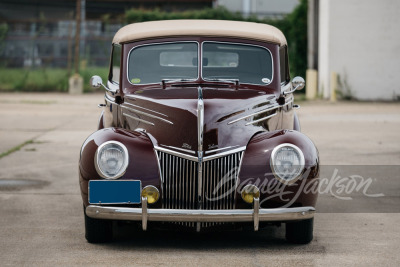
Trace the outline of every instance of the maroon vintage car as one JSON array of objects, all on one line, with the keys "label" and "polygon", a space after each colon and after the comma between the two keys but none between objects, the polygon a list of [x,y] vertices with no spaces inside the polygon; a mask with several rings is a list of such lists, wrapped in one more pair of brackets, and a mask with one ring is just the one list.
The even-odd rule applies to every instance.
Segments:
[{"label": "maroon vintage car", "polygon": [[304,88],[304,80],[298,76],[290,80],[286,39],[281,31],[269,25],[245,22],[201,20],[174,20],[131,24],[119,29],[113,40],[110,70],[106,85],[99,76],[92,76],[91,86],[105,88],[105,104],[98,105],[103,109],[96,132],[89,136],[82,146],[79,165],[80,185],[83,202],[87,242],[105,242],[112,239],[112,221],[130,221],[139,223],[143,230],[154,228],[172,228],[184,231],[210,231],[251,227],[255,231],[264,226],[285,223],[287,240],[297,243],[309,243],[313,237],[313,222],[317,193],[312,189],[318,184],[319,166],[318,151],[310,139],[300,132],[300,126],[295,110],[293,91]]}]

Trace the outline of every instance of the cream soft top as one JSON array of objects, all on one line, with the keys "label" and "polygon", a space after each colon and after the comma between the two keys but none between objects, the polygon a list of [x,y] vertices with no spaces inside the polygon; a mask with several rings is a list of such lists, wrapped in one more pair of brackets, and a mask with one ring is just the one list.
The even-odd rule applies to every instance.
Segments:
[{"label": "cream soft top", "polygon": [[165,20],[163,21],[154,21],[130,24],[123,27],[114,35],[113,43],[119,44],[138,40],[161,37],[197,36],[216,37],[226,37],[243,38],[275,43],[281,46],[287,44],[286,39],[282,32],[278,29],[270,25],[259,23],[235,21],[215,20]]}]

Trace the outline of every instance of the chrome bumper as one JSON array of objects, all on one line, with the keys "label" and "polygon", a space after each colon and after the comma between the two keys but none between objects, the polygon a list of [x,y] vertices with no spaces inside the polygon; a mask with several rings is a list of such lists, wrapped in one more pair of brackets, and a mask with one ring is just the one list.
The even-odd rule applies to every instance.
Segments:
[{"label": "chrome bumper", "polygon": [[254,222],[254,230],[257,231],[259,222],[289,221],[309,219],[314,216],[315,210],[313,207],[280,208],[272,209],[259,209],[259,199],[254,199],[253,209],[214,210],[199,210],[177,209],[147,209],[147,199],[142,198],[142,208],[107,207],[102,206],[90,205],[86,207],[86,212],[87,216],[97,219],[127,220],[134,221],[142,221],[143,230],[147,230],[147,221],[182,222]]}]

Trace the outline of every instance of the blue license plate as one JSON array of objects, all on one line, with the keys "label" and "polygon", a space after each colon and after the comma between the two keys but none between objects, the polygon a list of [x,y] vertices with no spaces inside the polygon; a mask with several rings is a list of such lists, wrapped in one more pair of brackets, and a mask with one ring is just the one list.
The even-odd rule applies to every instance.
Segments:
[{"label": "blue license plate", "polygon": [[137,180],[93,180],[89,182],[89,204],[134,204],[141,203],[141,181]]}]

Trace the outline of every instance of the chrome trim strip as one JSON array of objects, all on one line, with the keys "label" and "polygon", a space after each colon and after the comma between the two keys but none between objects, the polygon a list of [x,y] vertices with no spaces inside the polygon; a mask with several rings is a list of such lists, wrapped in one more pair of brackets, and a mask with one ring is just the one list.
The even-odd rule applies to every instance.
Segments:
[{"label": "chrome trim strip", "polygon": [[[154,151],[157,161],[158,168],[159,170],[159,174],[161,182],[161,186],[160,184],[161,190],[161,196],[159,197],[163,198],[165,196],[164,185],[164,178],[163,169],[162,171],[160,160],[162,160],[162,154],[160,159],[160,157],[155,149],[152,150]],[[164,206],[164,202],[162,202],[162,208],[166,208]]]},{"label": "chrome trim strip", "polygon": [[198,95],[197,114],[197,124],[198,144],[198,152],[202,152],[203,150],[203,142],[204,114],[204,105],[202,88],[199,85],[198,90]]},{"label": "chrome trim strip", "polygon": [[246,123],[245,126],[246,126],[257,123],[261,121],[267,120],[268,119],[277,115],[277,112],[275,112],[275,113],[260,119],[250,122]]},{"label": "chrome trim strip", "polygon": [[148,97],[137,95],[128,94],[124,96],[124,97],[135,101],[136,99],[145,100],[155,100],[153,99]]},{"label": "chrome trim strip", "polygon": [[154,126],[155,124],[151,122],[138,118],[137,118],[125,113],[121,113],[124,115],[122,116],[125,116],[134,120],[136,120],[144,123],[150,125]]},{"label": "chrome trim strip", "polygon": [[156,150],[154,148],[153,152],[154,151],[156,157],[159,170],[159,172],[160,178],[162,183],[161,182],[162,193],[163,191],[162,185],[163,181],[164,181],[163,178],[163,174],[161,170],[160,159],[160,158]]},{"label": "chrome trim strip", "polygon": [[205,151],[205,154],[208,154],[223,150],[229,149],[231,148],[238,147],[238,145],[234,146],[230,146],[222,148],[215,149],[213,150]]},{"label": "chrome trim strip", "polygon": [[[153,110],[139,106],[140,105],[136,105],[128,102],[123,103],[126,105],[128,105],[138,108],[149,111],[155,113],[156,113],[163,116],[168,117],[167,115]],[[133,99],[135,98],[131,97],[133,96],[127,98]]]},{"label": "chrome trim strip", "polygon": [[168,154],[184,158],[188,160],[195,161],[193,162],[198,162],[198,157],[194,156],[187,155],[179,152],[168,149],[163,148],[158,146],[154,146],[154,149],[159,151],[164,152]]},{"label": "chrome trim strip", "polygon": [[[265,102],[261,103],[260,104],[255,106],[252,108],[253,110],[256,109],[266,106],[269,104],[271,104],[271,102],[274,98],[275,97],[274,94],[271,98],[271,96],[268,98],[267,99]],[[272,104],[274,104],[273,102]]]},{"label": "chrome trim strip", "polygon": [[[154,221],[177,222],[250,222],[254,221],[254,209],[215,210],[181,209],[147,209],[147,221]],[[143,208],[110,207],[93,205],[86,206],[86,213],[89,217],[97,219],[129,220],[134,221],[142,221]],[[314,217],[315,208],[310,206],[305,207],[284,208],[266,209],[259,209],[259,221],[291,221],[309,219]]]},{"label": "chrome trim strip", "polygon": [[157,119],[170,124],[173,125],[174,123],[170,121],[165,119],[148,113],[141,111],[130,108],[123,105],[121,105],[121,109],[122,108],[129,110],[129,111],[144,115],[149,117]]},{"label": "chrome trim strip", "polygon": [[231,150],[220,153],[213,155],[208,156],[203,158],[203,162],[204,162],[218,158],[232,154],[243,151],[246,149],[246,146],[242,146],[244,147],[241,147]]},{"label": "chrome trim strip", "polygon": [[[198,162],[199,160],[199,158],[195,156],[192,156],[188,155],[172,150],[168,149],[158,146],[154,146],[154,149],[165,153],[184,158],[191,161]],[[243,151],[246,149],[246,146],[244,146],[235,149],[216,154],[205,157],[202,158],[202,162],[204,162],[218,158],[232,154]]]},{"label": "chrome trim strip", "polygon": [[164,145],[160,144],[160,146],[166,147],[172,149],[180,150],[180,151],[192,154],[195,154],[196,152],[197,151],[189,150],[185,149],[171,146]]},{"label": "chrome trim strip", "polygon": [[[197,180],[198,186],[197,199],[197,203],[198,209],[202,209],[203,207],[202,190],[203,184],[202,186],[203,168],[203,151],[204,117],[204,109],[203,92],[201,86],[199,86],[198,88],[198,92],[197,115],[197,120],[198,154],[198,171]],[[197,222],[196,229],[197,232],[200,232],[201,225],[200,222]]]},{"label": "chrome trim strip", "polygon": [[288,104],[294,101],[294,96],[292,95],[289,97],[285,98],[285,104],[283,106]]},{"label": "chrome trim strip", "polygon": [[[246,84],[261,86],[264,86],[269,85],[273,82],[274,78],[274,59],[272,54],[270,50],[267,48],[263,46],[245,43],[228,42],[208,41],[203,41],[201,44],[201,56],[203,53],[203,47],[204,43],[215,43],[228,44],[241,45],[248,46],[259,47],[264,49],[268,51],[271,57],[271,67],[272,71],[271,76],[272,76],[270,82],[268,83],[261,84],[243,83]],[[213,80],[203,78],[203,67],[201,64],[200,71],[200,77],[205,81],[211,81]],[[202,63],[202,58],[200,60]],[[239,83],[241,83],[240,81],[239,79]]]},{"label": "chrome trim strip", "polygon": [[274,110],[280,107],[279,105],[274,105],[276,106],[273,106],[269,108],[253,113],[239,118],[231,121],[227,123],[229,124],[227,125],[229,125],[244,119],[257,115],[270,111]]},{"label": "chrome trim strip", "polygon": [[[144,84],[144,83],[135,84],[131,83],[130,79],[129,78],[129,59],[132,51],[137,48],[144,46],[157,45],[167,44],[182,43],[193,43],[197,44],[197,49],[198,61],[199,63],[200,61],[200,51],[199,46],[200,48],[200,43],[197,41],[177,41],[173,42],[167,42],[151,43],[139,45],[132,48],[130,50],[128,53],[127,60],[127,66],[126,77],[129,83],[130,84],[135,86],[136,85],[144,85],[155,84],[160,83],[158,82]],[[187,81],[197,81],[199,78],[199,64],[198,62],[197,68],[197,77],[192,79],[187,79]],[[159,82],[161,83],[163,82],[161,81]]]},{"label": "chrome trim strip", "polygon": [[111,98],[111,96],[109,96],[106,92],[104,98],[104,99],[110,103],[112,104],[119,105],[115,102],[115,98]]}]

